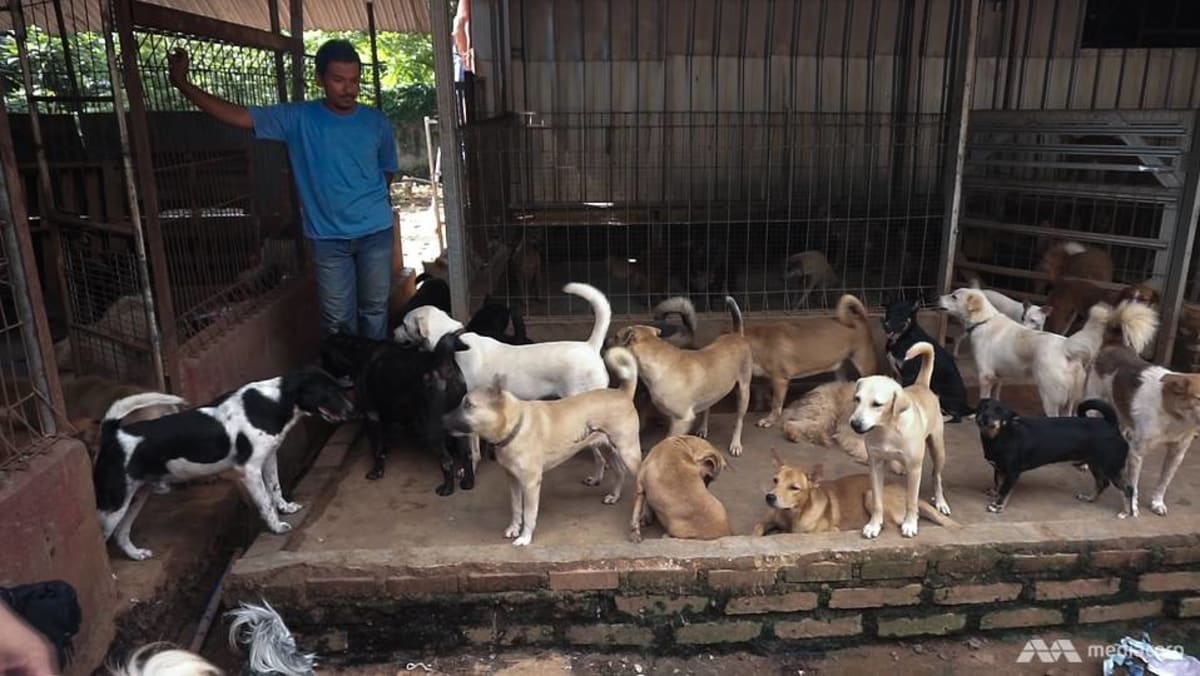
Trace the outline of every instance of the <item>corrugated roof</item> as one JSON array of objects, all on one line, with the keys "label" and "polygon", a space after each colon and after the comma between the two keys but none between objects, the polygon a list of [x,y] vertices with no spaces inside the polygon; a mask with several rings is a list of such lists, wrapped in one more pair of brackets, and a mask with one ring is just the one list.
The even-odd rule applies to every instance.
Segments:
[{"label": "corrugated roof", "polygon": [[[145,0],[150,3],[264,30],[270,29],[267,0]],[[368,26],[366,0],[307,0],[303,3],[305,29],[338,30],[366,30]],[[378,31],[419,32],[430,33],[430,22],[427,0],[375,0],[376,25]],[[102,0],[60,0],[68,31],[100,29],[100,9]],[[53,0],[25,0],[26,20],[46,29],[53,29]],[[286,31],[290,25],[289,0],[279,0],[281,24]],[[8,11],[0,11],[0,27],[8,28],[12,22]]]}]

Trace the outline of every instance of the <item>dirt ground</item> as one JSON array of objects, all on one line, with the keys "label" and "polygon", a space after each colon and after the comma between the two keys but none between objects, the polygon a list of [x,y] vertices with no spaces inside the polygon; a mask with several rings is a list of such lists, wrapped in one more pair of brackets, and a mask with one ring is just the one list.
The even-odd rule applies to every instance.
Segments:
[{"label": "dirt ground", "polygon": [[1072,663],[1063,658],[1049,664],[1033,660],[1024,664],[1016,662],[1031,635],[1010,635],[999,639],[974,637],[889,643],[816,653],[804,652],[765,654],[738,652],[721,654],[703,653],[690,657],[657,657],[628,652],[604,653],[552,650],[507,652],[503,654],[439,656],[397,655],[391,663],[338,668],[322,668],[319,673],[352,676],[390,676],[404,674],[491,674],[510,676],[582,676],[655,675],[723,676],[737,674],[804,676],[810,674],[876,675],[892,672],[909,676],[935,676],[976,673],[983,671],[1007,675],[1068,676],[1101,674],[1102,659],[1088,654],[1089,646],[1106,647],[1123,637],[1149,631],[1155,645],[1182,646],[1190,656],[1200,648],[1200,622],[1172,622],[1147,627],[1135,624],[1053,631],[1040,631],[1035,635],[1049,644],[1056,640],[1069,639],[1081,658],[1079,663]]}]

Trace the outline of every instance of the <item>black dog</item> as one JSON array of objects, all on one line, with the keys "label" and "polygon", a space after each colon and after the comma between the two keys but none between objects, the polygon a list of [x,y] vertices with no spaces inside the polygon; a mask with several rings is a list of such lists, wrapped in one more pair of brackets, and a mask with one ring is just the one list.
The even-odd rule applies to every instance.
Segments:
[{"label": "black dog", "polygon": [[[1002,512],[1021,473],[1048,464],[1066,462],[1086,464],[1095,481],[1095,494],[1076,494],[1077,499],[1093,502],[1109,484],[1122,488],[1124,484],[1122,474],[1128,452],[1128,444],[1119,429],[1117,415],[1110,405],[1100,399],[1090,399],[1078,404],[1075,417],[1021,417],[995,399],[982,399],[977,409],[976,418],[986,459],[994,468],[993,502],[987,507],[990,512]],[[1089,411],[1099,412],[1104,419],[1086,416]]]},{"label": "black dog", "polygon": [[454,478],[462,471],[460,486],[463,490],[472,490],[474,483],[474,468],[466,440],[445,435],[441,422],[443,414],[457,408],[466,392],[465,382],[455,360],[455,353],[469,349],[461,340],[459,331],[443,336],[432,352],[401,346],[388,341],[378,341],[339,333],[327,337],[320,348],[325,369],[339,376],[348,376],[354,381],[358,407],[366,414],[368,432],[374,447],[374,464],[366,478],[374,480],[382,477],[388,449],[387,434],[393,426],[402,425],[418,436],[428,448],[437,449],[440,454],[444,481],[435,491],[444,497],[454,493]]},{"label": "black dog", "polygon": [[915,319],[920,306],[917,301],[901,300],[885,303],[885,315],[882,320],[889,359],[900,373],[902,385],[907,386],[914,382],[920,369],[921,359],[904,361],[904,356],[913,345],[919,342],[929,342],[933,347],[935,355],[931,384],[931,389],[938,395],[942,411],[951,416],[950,422],[960,422],[962,417],[971,415],[973,411],[968,405],[965,385],[953,357],[930,336]]},{"label": "black dog", "polygon": [[[508,306],[495,301],[488,295],[465,327],[465,331],[489,337],[504,343],[512,345],[532,344],[534,342],[527,337],[524,323],[519,313]],[[508,335],[507,331],[511,322],[514,331],[513,335]]]},{"label": "black dog", "polygon": [[414,309],[424,306],[431,306],[438,307],[450,315],[451,309],[451,295],[449,285],[447,281],[427,273],[421,273],[415,280],[417,288],[414,294],[397,313],[389,317],[388,330],[393,331],[402,323],[405,316]]}]

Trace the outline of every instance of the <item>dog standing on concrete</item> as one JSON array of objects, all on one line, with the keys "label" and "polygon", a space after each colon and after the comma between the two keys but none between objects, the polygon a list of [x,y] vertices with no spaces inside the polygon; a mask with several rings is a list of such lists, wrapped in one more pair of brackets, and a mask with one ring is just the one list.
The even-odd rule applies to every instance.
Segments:
[{"label": "dog standing on concrete", "polygon": [[660,330],[652,326],[639,325],[623,328],[618,333],[617,343],[629,350],[637,361],[639,374],[657,408],[671,418],[670,435],[683,435],[691,432],[698,413],[702,418],[696,436],[707,438],[710,409],[736,387],[738,410],[729,451],[735,457],[741,455],[743,422],[749,403],[749,391],[752,374],[752,359],[749,345],[744,336],[741,312],[733,298],[726,296],[726,302],[731,314],[734,333],[724,334],[700,350],[682,350],[660,338]]},{"label": "dog standing on concrete", "polygon": [[938,397],[943,412],[951,418],[947,422],[956,423],[974,413],[973,409],[968,405],[966,388],[954,358],[931,337],[920,325],[916,319],[921,305],[915,300],[899,300],[885,304],[885,314],[881,323],[885,332],[887,353],[903,385],[912,385],[918,376],[922,366],[914,361],[905,360],[905,356],[913,345],[923,342],[931,345],[935,354],[931,384],[931,388]]},{"label": "dog standing on concrete", "polygon": [[728,465],[723,455],[709,442],[694,435],[669,436],[653,447],[642,462],[637,474],[635,499],[630,527],[630,539],[634,542],[642,541],[641,526],[657,519],[669,537],[708,540],[733,534],[724,505],[706,488]]},{"label": "dog standing on concrete", "polygon": [[[471,390],[464,398],[459,408],[443,417],[444,426],[453,433],[477,435],[494,447],[497,461],[508,473],[513,520],[504,533],[517,547],[530,544],[536,526],[543,474],[566,461],[584,448],[604,449],[611,457],[616,474],[612,489],[604,498],[604,504],[614,504],[619,500],[627,473],[637,474],[641,461],[638,417],[633,401],[637,378],[637,362],[627,350],[613,347],[607,354],[608,361],[619,375],[621,389],[602,388],[551,401],[522,401],[505,388],[501,377],[489,387]],[[602,477],[598,475],[584,481],[590,485],[598,485]],[[605,464],[599,464],[598,469],[601,473]]]},{"label": "dog standing on concrete", "polygon": [[919,493],[924,458],[927,447],[933,462],[934,495],[933,503],[943,515],[950,515],[950,509],[944,497],[942,477],[945,462],[944,425],[937,396],[930,388],[933,368],[934,350],[930,343],[916,343],[905,356],[905,360],[919,358],[924,360],[916,381],[908,387],[903,387],[893,379],[883,376],[869,376],[858,381],[855,392],[856,409],[851,419],[851,426],[857,432],[866,436],[873,500],[870,520],[862,530],[864,537],[874,539],[881,532],[884,516],[884,462],[897,459],[905,465],[907,479],[906,510],[900,533],[905,537],[916,537],[920,502]]}]

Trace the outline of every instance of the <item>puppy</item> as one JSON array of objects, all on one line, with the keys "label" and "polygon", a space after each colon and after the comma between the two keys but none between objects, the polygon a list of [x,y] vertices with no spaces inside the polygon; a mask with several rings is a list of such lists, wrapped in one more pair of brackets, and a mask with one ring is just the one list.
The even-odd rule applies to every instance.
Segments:
[{"label": "puppy", "polygon": [[708,540],[733,534],[725,508],[707,487],[727,465],[725,458],[713,445],[698,436],[670,436],[651,449],[638,470],[630,536],[632,542],[642,542],[641,526],[657,518],[669,537]]},{"label": "puppy", "polygon": [[823,293],[840,285],[840,280],[824,254],[817,250],[810,250],[791,255],[787,260],[787,268],[784,275],[785,284],[799,280],[802,288],[802,293],[794,302],[788,303],[792,310],[808,307],[808,298],[814,290],[821,289]]},{"label": "puppy", "polygon": [[707,438],[710,409],[736,387],[738,410],[729,451],[735,457],[742,453],[741,439],[744,417],[748,408],[752,363],[750,348],[744,336],[741,312],[733,298],[726,296],[726,303],[730,311],[735,333],[722,335],[700,350],[682,350],[660,338],[660,330],[652,326],[637,325],[621,329],[618,333],[618,344],[628,349],[637,361],[640,376],[657,408],[671,418],[670,435],[684,435],[691,431],[698,413],[703,414],[697,436]]},{"label": "puppy", "polygon": [[120,428],[119,423],[128,413],[147,404],[182,405],[181,398],[158,393],[139,394],[113,402],[102,423],[100,448],[93,475],[98,512],[105,540],[116,532],[118,545],[131,559],[144,560],[153,552],[133,546],[129,538],[130,530],[148,495],[140,489],[147,483],[161,480],[182,481],[233,470],[272,533],[287,533],[292,527],[278,518],[278,513],[291,514],[301,509],[301,505],[284,500],[279,481],[276,452],[289,431],[302,416],[319,415],[330,423],[345,420],[354,410],[335,381],[327,374],[314,370],[301,370],[265,380],[249,383],[212,401],[209,405]]},{"label": "puppy", "polygon": [[447,496],[454,492],[455,478],[461,473],[461,489],[473,489],[476,455],[464,448],[465,440],[445,436],[441,423],[444,414],[458,407],[467,389],[455,360],[457,352],[468,350],[457,332],[443,335],[432,353],[383,341],[335,333],[324,340],[320,349],[323,368],[337,377],[348,377],[354,382],[357,408],[366,416],[365,428],[374,448],[374,463],[366,478],[374,481],[383,477],[389,445],[388,433],[392,428],[401,426],[418,438],[423,445],[439,454],[443,476],[442,484],[435,490],[438,495]]},{"label": "puppy", "polygon": [[[870,476],[866,474],[849,475],[829,482],[823,482],[823,464],[816,464],[810,472],[799,466],[787,465],[773,449],[772,455],[776,470],[771,491],[766,496],[768,510],[764,518],[755,526],[754,535],[761,536],[772,532],[793,533],[818,533],[861,529],[869,522],[870,510],[873,499]],[[905,500],[903,490],[899,486],[888,484],[884,487],[884,510],[887,523],[901,525],[905,513]],[[957,522],[939,513],[929,505],[919,502],[920,515],[939,525],[958,526]]]},{"label": "puppy", "polygon": [[857,298],[847,293],[840,298],[834,318],[816,318],[795,322],[775,322],[746,327],[745,333],[754,361],[754,375],[768,377],[772,386],[771,412],[756,423],[760,427],[772,427],[780,418],[791,379],[829,373],[849,358],[860,374],[870,375],[878,372],[877,350],[865,308]]},{"label": "puppy", "polygon": [[1130,444],[1129,454],[1125,469],[1125,507],[1119,518],[1139,516],[1138,485],[1143,462],[1152,453],[1162,450],[1165,454],[1163,469],[1157,485],[1151,495],[1150,508],[1156,514],[1166,516],[1165,494],[1189,447],[1200,431],[1200,374],[1180,373],[1147,362],[1138,355],[1152,339],[1158,325],[1158,315],[1153,309],[1139,303],[1125,302],[1114,311],[1104,338],[1104,345],[1094,363],[1088,379],[1088,395],[1100,397],[1113,403]]},{"label": "puppy", "polygon": [[[604,498],[605,505],[619,501],[626,474],[638,472],[641,460],[638,417],[632,401],[637,379],[637,362],[627,350],[615,347],[607,353],[608,361],[619,374],[621,389],[602,388],[551,401],[522,401],[505,388],[500,377],[489,387],[471,390],[458,409],[444,416],[444,424],[452,433],[477,435],[494,446],[497,462],[509,473],[512,519],[504,534],[518,547],[530,544],[536,525],[543,474],[587,447],[603,447],[611,456],[616,472],[613,488]],[[591,485],[599,484],[602,476],[596,475],[584,481]]]},{"label": "puppy", "polygon": [[920,370],[920,365],[914,361],[906,361],[905,356],[913,345],[922,342],[930,344],[935,352],[931,388],[938,397],[943,412],[950,417],[949,422],[958,423],[962,417],[972,415],[973,411],[967,402],[966,388],[953,357],[932,338],[917,322],[917,315],[921,305],[915,300],[899,300],[885,304],[885,312],[882,323],[886,339],[886,349],[893,366],[900,375],[901,384],[907,386],[915,382]]},{"label": "puppy", "polygon": [[[989,493],[994,500],[986,509],[995,513],[1003,511],[1022,472],[1055,463],[1068,462],[1086,464],[1095,481],[1095,491],[1091,495],[1075,494],[1078,500],[1094,502],[1109,484],[1123,488],[1122,472],[1128,452],[1128,445],[1120,431],[1116,413],[1107,403],[1098,399],[1085,400],[1076,408],[1076,417],[1021,417],[993,398],[980,401],[976,416],[985,458],[994,467],[994,484]],[[1103,419],[1086,416],[1089,411],[1097,411]]]},{"label": "puppy", "polygon": [[1046,416],[1070,415],[1076,402],[1080,398],[1086,376],[1086,365],[1094,355],[1085,342],[1027,328],[998,312],[979,289],[962,288],[940,298],[940,306],[966,326],[966,335],[970,340],[978,371],[981,398],[990,398],[1005,378],[1033,376]]},{"label": "puppy", "polygon": [[417,287],[416,292],[395,313],[389,313],[389,331],[393,331],[416,308],[430,306],[438,308],[447,313],[451,312],[451,301],[449,284],[446,280],[436,277],[429,273],[423,272],[414,280]]},{"label": "puppy", "polygon": [[938,399],[930,387],[933,368],[934,350],[930,343],[917,343],[905,355],[906,360],[921,357],[923,362],[916,381],[908,387],[903,387],[893,379],[882,376],[870,376],[857,381],[854,399],[856,408],[851,418],[851,426],[855,432],[865,435],[870,467],[873,501],[870,519],[862,531],[865,538],[876,538],[881,531],[884,517],[883,504],[883,462],[899,459],[905,466],[907,479],[906,510],[900,533],[906,537],[914,537],[917,533],[919,494],[925,452],[928,447],[933,462],[934,496],[933,503],[941,514],[950,515],[950,509],[944,498],[942,476],[945,459],[943,424]]},{"label": "puppy", "polygon": [[[467,332],[485,336],[510,345],[521,345],[534,343],[526,334],[525,325],[519,313],[508,306],[494,301],[489,294],[464,328]],[[512,335],[507,334],[510,322],[514,331]]]}]

